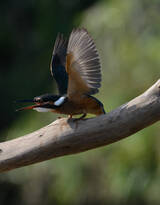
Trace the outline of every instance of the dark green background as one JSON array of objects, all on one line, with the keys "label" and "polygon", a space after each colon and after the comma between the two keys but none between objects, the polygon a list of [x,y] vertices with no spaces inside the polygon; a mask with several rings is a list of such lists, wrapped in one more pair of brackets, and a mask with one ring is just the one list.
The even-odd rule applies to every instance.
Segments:
[{"label": "dark green background", "polygon": [[[17,0],[13,1],[3,0],[0,3],[0,21],[1,25],[0,40],[0,85],[1,102],[0,141],[12,139],[31,132],[55,120],[57,116],[51,113],[40,113],[33,111],[15,113],[17,106],[12,102],[17,99],[29,98],[48,92],[56,92],[56,86],[50,74],[49,67],[54,42],[58,32],[63,32],[67,37],[74,27],[86,27],[96,42],[102,63],[103,81],[101,91],[96,97],[103,102],[107,112],[126,102],[140,94],[155,82],[160,76],[160,0],[93,0],[53,0],[37,1],[33,0],[23,1]],[[97,149],[76,155],[59,158],[12,171],[0,175],[0,205],[6,205],[10,204],[17,205],[72,205],[98,205],[102,204],[123,205],[133,204],[143,205],[160,204],[160,150],[159,125],[158,123],[130,137],[107,147]]]}]

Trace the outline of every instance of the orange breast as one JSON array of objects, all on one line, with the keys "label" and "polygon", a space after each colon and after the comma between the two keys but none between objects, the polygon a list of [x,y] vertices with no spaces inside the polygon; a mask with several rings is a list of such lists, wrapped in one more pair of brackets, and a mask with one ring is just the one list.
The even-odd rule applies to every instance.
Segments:
[{"label": "orange breast", "polygon": [[86,95],[79,97],[78,99],[70,100],[69,100],[66,102],[60,107],[55,110],[53,110],[53,112],[63,114],[71,115],[75,115],[79,114],[88,113],[97,115],[104,114],[104,111],[102,103],[95,98],[91,96],[84,96]]}]

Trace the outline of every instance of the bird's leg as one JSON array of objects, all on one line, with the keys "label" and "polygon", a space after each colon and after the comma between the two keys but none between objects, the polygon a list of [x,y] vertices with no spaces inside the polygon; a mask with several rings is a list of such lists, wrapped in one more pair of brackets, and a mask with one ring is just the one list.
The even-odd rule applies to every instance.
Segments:
[{"label": "bird's leg", "polygon": [[85,118],[87,114],[86,113],[82,113],[84,114],[80,117],[73,120],[76,121],[81,120]]},{"label": "bird's leg", "polygon": [[87,114],[86,113],[82,113],[84,114],[79,118],[77,119],[80,120],[86,117]]},{"label": "bird's leg", "polygon": [[84,119],[82,118],[86,118],[84,117],[88,114],[84,113],[83,114],[81,117],[73,119],[73,122],[74,120],[76,127],[75,125],[76,130],[78,126],[78,121]]}]

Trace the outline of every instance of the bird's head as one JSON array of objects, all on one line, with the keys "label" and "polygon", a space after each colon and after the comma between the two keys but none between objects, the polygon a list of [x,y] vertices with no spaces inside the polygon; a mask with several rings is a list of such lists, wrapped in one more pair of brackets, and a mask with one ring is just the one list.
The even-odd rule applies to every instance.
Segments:
[{"label": "bird's head", "polygon": [[17,111],[26,110],[32,109],[37,111],[40,112],[46,112],[50,111],[59,107],[65,102],[67,101],[67,97],[66,96],[62,96],[49,94],[45,94],[43,95],[34,97],[33,99],[29,100],[18,100],[15,102],[22,103],[27,102],[31,103],[35,103],[33,105],[25,107],[23,107],[19,109],[17,109]]}]

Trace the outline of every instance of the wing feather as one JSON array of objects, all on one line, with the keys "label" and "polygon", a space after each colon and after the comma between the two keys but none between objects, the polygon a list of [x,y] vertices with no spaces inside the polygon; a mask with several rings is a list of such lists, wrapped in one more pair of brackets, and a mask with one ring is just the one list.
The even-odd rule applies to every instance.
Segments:
[{"label": "wing feather", "polygon": [[66,56],[68,41],[62,36],[64,35],[59,33],[57,36],[54,47],[53,52],[52,58],[51,61],[50,70],[51,68],[51,73],[55,79],[58,87],[59,93],[60,94],[62,95],[67,93],[68,81],[68,75],[65,68],[66,60]]},{"label": "wing feather", "polygon": [[90,35],[88,34],[87,30],[82,28],[83,29],[73,29],[73,30],[70,36],[67,49],[66,68],[69,77],[68,88],[67,92],[69,96],[87,94],[94,94],[98,92],[98,88],[100,88],[101,84],[101,68],[99,56],[94,42]]}]

